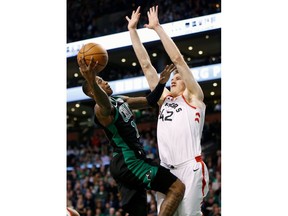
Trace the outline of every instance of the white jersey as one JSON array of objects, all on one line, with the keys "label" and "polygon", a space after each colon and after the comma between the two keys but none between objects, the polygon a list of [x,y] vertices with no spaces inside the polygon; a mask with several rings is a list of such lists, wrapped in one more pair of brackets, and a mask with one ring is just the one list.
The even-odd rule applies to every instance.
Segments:
[{"label": "white jersey", "polygon": [[205,117],[205,107],[201,109],[197,107],[192,106],[188,104],[183,95],[174,98],[169,94],[165,99],[161,107],[158,118],[157,129],[157,137],[158,141],[159,155],[161,162],[170,165],[176,165],[176,166],[193,159],[197,156],[201,155],[201,142],[200,144]]}]

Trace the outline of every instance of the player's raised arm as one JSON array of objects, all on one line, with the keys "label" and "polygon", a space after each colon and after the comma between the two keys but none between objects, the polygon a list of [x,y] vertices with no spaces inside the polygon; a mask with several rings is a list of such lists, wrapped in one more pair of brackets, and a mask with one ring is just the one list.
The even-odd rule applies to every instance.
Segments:
[{"label": "player's raised arm", "polygon": [[144,25],[146,28],[153,29],[158,35],[165,49],[171,60],[175,65],[186,86],[188,91],[190,95],[191,94],[200,100],[203,101],[204,97],[203,91],[191,72],[189,67],[185,61],[183,57],[178,48],[174,42],[163,29],[159,22],[158,15],[158,6],[154,6],[150,8],[150,9],[147,13],[149,21],[149,23]]},{"label": "player's raised arm", "polygon": [[108,116],[111,114],[112,109],[112,105],[107,94],[106,93],[98,84],[96,80],[96,71],[95,69],[97,65],[97,61],[96,63],[92,57],[89,65],[87,66],[83,58],[79,61],[79,69],[82,75],[88,83],[89,89],[87,89],[88,94],[90,94],[89,96],[93,98],[95,100],[97,109],[96,115],[99,114],[103,117]]},{"label": "player's raised arm", "polygon": [[140,64],[144,74],[148,82],[150,89],[153,90],[156,86],[158,82],[159,78],[156,70],[153,66],[151,62],[150,58],[145,48],[141,42],[139,36],[137,32],[137,26],[140,16],[140,5],[135,12],[133,9],[133,11],[130,19],[127,15],[126,18],[127,22],[128,20],[128,28],[134,51]]}]

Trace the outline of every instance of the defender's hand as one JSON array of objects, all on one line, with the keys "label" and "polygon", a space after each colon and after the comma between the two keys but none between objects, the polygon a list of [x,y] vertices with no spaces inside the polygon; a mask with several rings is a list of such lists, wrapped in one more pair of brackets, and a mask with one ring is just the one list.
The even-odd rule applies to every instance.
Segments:
[{"label": "defender's hand", "polygon": [[162,84],[165,84],[169,79],[172,72],[176,70],[176,68],[174,64],[169,64],[171,65],[166,65],[165,69],[161,72],[160,76],[160,80],[158,81]]},{"label": "defender's hand", "polygon": [[140,7],[139,5],[135,13],[134,9],[133,11],[130,19],[127,15],[126,18],[127,22],[128,20],[128,30],[135,29],[137,28],[137,26],[140,16],[141,15],[139,11],[140,11]]},{"label": "defender's hand", "polygon": [[149,22],[149,24],[145,24],[144,27],[151,29],[155,29],[156,27],[160,25],[158,17],[158,4],[155,8],[155,6],[151,7],[149,11],[147,13],[148,18]]}]

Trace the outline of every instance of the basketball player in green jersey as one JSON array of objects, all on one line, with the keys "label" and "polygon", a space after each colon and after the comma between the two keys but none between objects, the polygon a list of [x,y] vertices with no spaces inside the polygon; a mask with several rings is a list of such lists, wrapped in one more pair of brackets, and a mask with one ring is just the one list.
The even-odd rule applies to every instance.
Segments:
[{"label": "basketball player in green jersey", "polygon": [[147,216],[147,206],[146,189],[158,191],[167,195],[160,208],[159,216],[172,216],[182,199],[185,192],[185,185],[174,175],[167,169],[161,166],[152,163],[150,159],[147,159],[141,143],[139,141],[139,134],[135,123],[133,114],[130,108],[138,109],[156,105],[170,76],[171,72],[175,69],[173,64],[166,67],[160,76],[160,80],[156,88],[146,97],[126,97],[128,96],[115,97],[111,96],[113,92],[108,83],[98,76],[95,70],[97,63],[91,58],[91,63],[87,66],[82,58],[80,61],[80,72],[86,80],[82,87],[85,94],[94,99],[96,103],[94,108],[95,116],[95,122],[103,128],[113,148],[113,157],[110,164],[110,170],[113,177],[117,181],[122,198],[122,207],[124,211],[124,216],[127,212],[131,216]]}]

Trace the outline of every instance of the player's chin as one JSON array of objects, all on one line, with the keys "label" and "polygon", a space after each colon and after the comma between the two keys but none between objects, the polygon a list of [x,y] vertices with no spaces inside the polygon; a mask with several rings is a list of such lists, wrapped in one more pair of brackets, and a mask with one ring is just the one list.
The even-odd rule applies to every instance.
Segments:
[{"label": "player's chin", "polygon": [[107,90],[107,95],[110,96],[113,94],[113,90],[110,88],[108,89]]},{"label": "player's chin", "polygon": [[176,88],[174,87],[170,89],[170,94],[174,97],[178,96],[178,93]]}]

